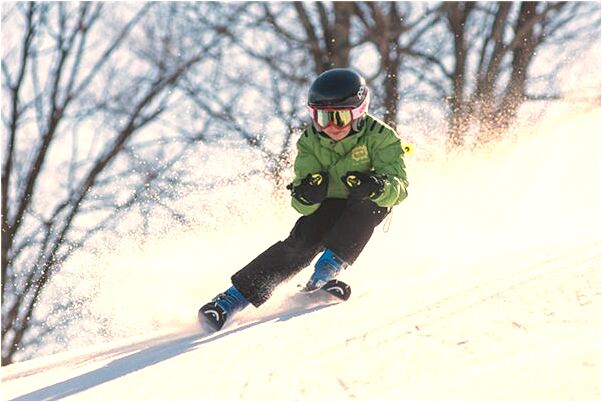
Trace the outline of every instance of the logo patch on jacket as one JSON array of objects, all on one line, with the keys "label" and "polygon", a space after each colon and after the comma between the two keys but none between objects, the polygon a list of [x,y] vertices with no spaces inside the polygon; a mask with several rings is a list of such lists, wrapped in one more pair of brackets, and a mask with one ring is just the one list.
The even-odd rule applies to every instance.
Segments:
[{"label": "logo patch on jacket", "polygon": [[368,150],[366,146],[367,145],[359,145],[352,149],[351,156],[353,160],[359,162],[369,160]]}]

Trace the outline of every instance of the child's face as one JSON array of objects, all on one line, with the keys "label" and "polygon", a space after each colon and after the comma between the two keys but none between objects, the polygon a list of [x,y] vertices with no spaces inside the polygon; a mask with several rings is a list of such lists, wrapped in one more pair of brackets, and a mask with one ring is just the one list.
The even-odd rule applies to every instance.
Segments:
[{"label": "child's face", "polygon": [[343,139],[350,133],[351,129],[351,125],[341,128],[339,128],[331,124],[327,127],[326,128],[322,128],[322,131],[328,135],[328,137],[335,141],[338,141]]}]

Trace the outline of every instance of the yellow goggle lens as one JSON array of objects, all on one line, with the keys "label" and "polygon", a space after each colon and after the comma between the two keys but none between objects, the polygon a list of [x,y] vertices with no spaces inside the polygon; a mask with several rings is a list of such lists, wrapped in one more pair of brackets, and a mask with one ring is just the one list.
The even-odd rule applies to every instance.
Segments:
[{"label": "yellow goggle lens", "polygon": [[352,114],[350,110],[316,110],[315,115],[315,120],[318,125],[322,127],[326,127],[331,123],[338,127],[344,127],[348,125],[352,122]]}]

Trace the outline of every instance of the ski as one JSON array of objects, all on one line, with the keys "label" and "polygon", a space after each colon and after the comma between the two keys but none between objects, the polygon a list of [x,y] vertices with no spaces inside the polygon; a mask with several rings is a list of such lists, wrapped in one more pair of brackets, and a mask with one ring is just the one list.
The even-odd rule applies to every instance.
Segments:
[{"label": "ski", "polygon": [[351,295],[351,287],[344,282],[339,280],[333,279],[328,282],[323,286],[322,286],[321,290],[343,301],[348,300]]},{"label": "ski", "polygon": [[312,289],[307,289],[306,287],[302,287],[301,292],[304,293],[326,293],[342,301],[348,300],[351,294],[351,287],[347,284],[340,280],[332,279],[320,288]]},{"label": "ski", "polygon": [[[215,301],[211,301],[200,308],[198,312],[198,320],[202,327],[209,328],[213,332],[221,330],[228,318],[228,313]],[[343,281],[334,279],[329,281],[321,287],[314,289],[308,289],[302,286],[301,293],[306,294],[327,295],[328,297],[332,297],[341,301],[345,301],[349,299],[351,294],[351,287]]]}]

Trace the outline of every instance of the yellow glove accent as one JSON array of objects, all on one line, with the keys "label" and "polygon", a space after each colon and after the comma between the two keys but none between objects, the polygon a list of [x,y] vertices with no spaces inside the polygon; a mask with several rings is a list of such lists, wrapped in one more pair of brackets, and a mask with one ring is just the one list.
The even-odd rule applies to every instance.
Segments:
[{"label": "yellow glove accent", "polygon": [[311,175],[310,184],[310,185],[315,186],[320,186],[323,181],[323,176],[319,173],[315,173]]},{"label": "yellow glove accent", "polygon": [[356,187],[360,185],[361,185],[361,180],[355,175],[348,175],[346,178],[346,182],[349,187],[352,188]]}]

